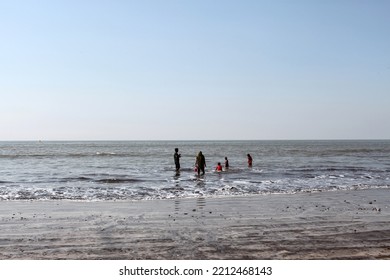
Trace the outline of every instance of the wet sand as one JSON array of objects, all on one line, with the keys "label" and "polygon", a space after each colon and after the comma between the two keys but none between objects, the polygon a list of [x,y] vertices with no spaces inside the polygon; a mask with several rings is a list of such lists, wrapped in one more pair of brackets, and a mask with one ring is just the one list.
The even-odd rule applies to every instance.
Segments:
[{"label": "wet sand", "polygon": [[390,259],[390,189],[376,189],[372,190],[336,191],[287,195],[264,195],[223,198],[202,198],[152,201],[121,201],[99,202],[54,201],[0,201],[0,259],[70,259],[74,260],[87,259],[275,259]]}]

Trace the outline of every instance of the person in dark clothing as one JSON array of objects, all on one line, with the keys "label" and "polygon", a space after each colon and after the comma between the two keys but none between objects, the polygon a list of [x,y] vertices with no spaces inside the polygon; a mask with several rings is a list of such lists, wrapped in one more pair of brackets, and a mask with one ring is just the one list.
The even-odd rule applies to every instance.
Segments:
[{"label": "person in dark clothing", "polygon": [[227,157],[225,157],[225,169],[226,171],[229,167],[229,162]]},{"label": "person in dark clothing", "polygon": [[198,154],[197,158],[196,156],[196,161],[197,171],[198,175],[200,175],[200,171],[202,171],[202,175],[206,174],[205,173],[205,171],[206,163],[205,158],[201,151]]},{"label": "person in dark clothing", "polygon": [[176,170],[176,172],[179,172],[180,170],[180,160],[181,154],[178,153],[179,149],[177,148],[175,148],[174,159]]},{"label": "person in dark clothing", "polygon": [[248,163],[248,167],[252,167],[252,164],[253,160],[250,154],[247,154]]}]

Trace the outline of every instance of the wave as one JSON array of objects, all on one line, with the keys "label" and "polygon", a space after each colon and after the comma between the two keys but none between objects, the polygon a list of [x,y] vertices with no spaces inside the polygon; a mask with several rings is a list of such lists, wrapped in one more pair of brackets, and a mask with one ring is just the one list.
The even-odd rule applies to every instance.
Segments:
[{"label": "wave", "polygon": [[106,178],[102,179],[98,179],[93,181],[99,183],[113,184],[126,183],[131,183],[142,182],[145,180],[137,179],[128,179],[110,178]]},{"label": "wave", "polygon": [[76,158],[97,157],[131,157],[135,155],[125,153],[105,152],[96,152],[94,153],[76,153],[60,154],[62,153],[54,154],[49,154],[45,153],[41,154],[16,154],[12,155],[8,154],[4,154],[0,155],[0,159],[17,159],[22,158],[20,159],[29,158]]},{"label": "wave", "polygon": [[60,179],[62,183],[63,182],[88,182],[97,183],[112,184],[131,183],[144,182],[147,180],[135,178],[127,178],[126,176],[122,176],[118,175],[118,177],[112,176],[114,177],[95,176],[101,178],[87,177],[86,176],[72,177],[64,178]]},{"label": "wave", "polygon": [[[115,180],[108,179],[100,181],[104,184],[98,184],[92,187],[72,186],[50,187],[28,187],[24,186],[14,187],[0,187],[0,200],[76,200],[91,201],[95,200],[99,201],[120,200],[148,200],[199,197],[209,197],[257,195],[278,194],[285,194],[308,193],[330,191],[336,191],[383,188],[389,189],[390,185],[381,185],[353,184],[343,185],[331,184],[327,186],[308,186],[303,184],[287,185],[280,181],[265,180],[261,181],[237,181],[209,186],[206,180],[198,180],[190,185],[186,184],[178,185],[161,185],[157,189],[156,187],[140,186],[136,188],[132,188],[125,185],[121,185]],[[112,182],[115,185],[111,186]]]}]

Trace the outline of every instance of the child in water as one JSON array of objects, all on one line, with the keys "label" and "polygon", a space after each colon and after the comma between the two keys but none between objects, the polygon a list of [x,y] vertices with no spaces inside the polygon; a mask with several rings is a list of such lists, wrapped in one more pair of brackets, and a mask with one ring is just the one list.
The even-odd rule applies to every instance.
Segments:
[{"label": "child in water", "polygon": [[218,162],[218,163],[215,170],[218,172],[221,172],[222,170],[222,166],[220,162]]}]

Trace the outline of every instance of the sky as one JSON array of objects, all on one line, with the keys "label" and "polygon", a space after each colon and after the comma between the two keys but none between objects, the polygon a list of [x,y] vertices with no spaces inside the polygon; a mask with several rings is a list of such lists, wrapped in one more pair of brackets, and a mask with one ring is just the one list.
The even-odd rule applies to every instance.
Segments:
[{"label": "sky", "polygon": [[390,139],[390,1],[384,0],[234,0],[183,0],[104,1],[0,0],[0,141],[29,140],[240,140],[309,139]]}]

